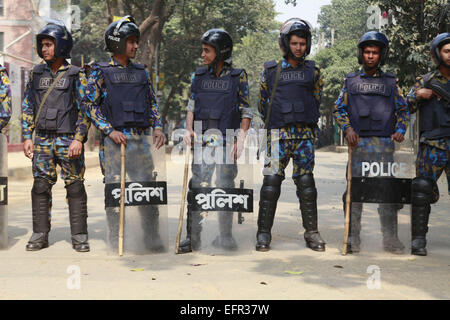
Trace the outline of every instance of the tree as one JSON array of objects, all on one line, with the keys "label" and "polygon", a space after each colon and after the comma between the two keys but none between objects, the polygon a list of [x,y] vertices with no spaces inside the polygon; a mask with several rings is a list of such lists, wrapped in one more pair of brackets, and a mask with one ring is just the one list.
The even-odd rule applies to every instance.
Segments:
[{"label": "tree", "polygon": [[105,29],[113,20],[114,16],[118,16],[131,15],[135,18],[140,30],[141,36],[140,40],[141,46],[138,59],[147,65],[150,72],[152,71],[155,51],[160,39],[165,24],[170,18],[174,12],[177,4],[180,1],[174,0],[134,0],[130,1],[114,0],[101,1],[97,0],[80,0],[79,3],[82,15],[82,22],[81,29],[73,33],[74,37],[77,41],[77,45],[73,50],[75,56],[85,55],[88,61],[97,61],[106,59],[109,55],[103,51],[104,43],[103,37]]},{"label": "tree", "polygon": [[367,31],[367,20],[369,16],[367,12],[368,5],[367,1],[355,0],[332,0],[331,4],[322,6],[318,18],[318,24],[320,25],[319,32],[321,33],[325,33],[325,37],[330,40],[332,36],[331,35],[333,29],[334,31],[334,37],[335,41],[343,40],[358,39]]},{"label": "tree", "polygon": [[[271,60],[277,60],[281,59],[281,52],[278,43],[278,27],[274,31],[267,33],[258,33],[254,32],[249,34],[242,38],[241,42],[236,45],[234,51],[233,59],[235,67],[244,67],[247,73],[250,92],[250,105],[256,115],[259,96],[259,85],[264,62]],[[254,121],[258,122],[258,115],[254,119]]]},{"label": "tree", "polygon": [[[200,40],[205,31],[212,28],[221,28],[228,31],[233,39],[235,50],[239,47],[238,43],[249,33],[265,34],[277,27],[274,21],[275,12],[273,2],[269,0],[257,0],[226,1],[216,0],[190,1],[182,0],[176,9],[173,17],[165,26],[161,42],[161,70],[165,75],[165,86],[160,105],[160,110],[163,118],[180,119],[181,115],[185,111],[191,79],[190,75],[201,63],[200,55],[201,51],[201,44]],[[247,65],[233,64],[247,69]],[[233,52],[235,56],[239,50]]]},{"label": "tree", "polygon": [[450,28],[450,3],[440,0],[412,0],[408,1],[404,0],[371,0],[372,3],[379,6],[382,11],[389,12],[390,19],[388,24],[382,31],[386,33],[390,41],[390,57],[388,61],[394,71],[397,75],[403,88],[406,90],[413,85],[416,76],[427,72],[433,68],[429,52],[429,44],[436,35],[443,32],[449,32]]}]

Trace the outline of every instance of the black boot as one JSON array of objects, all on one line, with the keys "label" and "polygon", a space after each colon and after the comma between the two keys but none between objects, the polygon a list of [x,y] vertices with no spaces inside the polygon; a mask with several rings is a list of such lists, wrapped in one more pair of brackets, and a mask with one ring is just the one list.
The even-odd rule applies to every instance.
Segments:
[{"label": "black boot", "polygon": [[426,245],[427,243],[426,238],[426,234],[428,231],[428,226],[429,216],[431,209],[431,205],[425,206],[412,206],[411,215],[411,229],[412,235],[411,250],[411,254],[416,255],[423,256],[427,255]]},{"label": "black boot", "polygon": [[31,193],[32,199],[33,232],[33,233],[26,247],[26,251],[37,251],[48,247],[48,234],[51,228],[50,221],[50,205],[52,184],[43,178],[35,178]]},{"label": "black boot", "polygon": [[412,180],[412,198],[411,221],[411,254],[415,255],[426,256],[427,254],[426,245],[427,243],[426,238],[426,234],[428,231],[428,225],[431,208],[430,204],[432,203],[433,191],[434,182],[430,179],[419,177]]},{"label": "black boot", "polygon": [[263,184],[260,192],[260,196],[258,218],[258,223],[257,221],[258,228],[256,238],[257,241],[256,246],[256,251],[270,251],[271,233],[271,227],[272,229],[277,204],[280,194],[281,184],[284,178],[278,175],[266,175],[263,180]]},{"label": "black boot", "polygon": [[238,247],[236,242],[232,235],[233,212],[219,212],[219,224],[220,234],[213,242],[213,246],[220,247],[226,250],[232,251],[237,250]]},{"label": "black boot", "polygon": [[142,222],[142,226],[144,233],[144,242],[147,249],[153,252],[164,252],[165,248],[159,232],[159,212],[157,206],[151,206],[149,207],[144,207],[140,209],[140,211]]},{"label": "black boot", "polygon": [[385,251],[390,252],[396,254],[404,254],[404,246],[398,238],[398,211],[396,207],[392,205],[384,205],[380,204],[378,211],[380,219],[381,230],[383,237],[383,246]]},{"label": "black boot", "polygon": [[303,222],[303,226],[305,230],[304,237],[307,247],[315,251],[325,251],[325,241],[322,239],[318,230],[317,215],[317,191],[315,187],[314,179],[312,174],[307,174],[299,177],[294,180],[297,187],[297,195],[300,201],[300,208]]},{"label": "black boot", "polygon": [[66,186],[68,205],[69,203],[69,215],[71,230],[72,238],[71,236],[73,249],[78,252],[89,252],[90,248],[88,243],[87,220],[88,215],[87,212],[87,196],[84,185],[83,181],[79,181],[77,180]]}]

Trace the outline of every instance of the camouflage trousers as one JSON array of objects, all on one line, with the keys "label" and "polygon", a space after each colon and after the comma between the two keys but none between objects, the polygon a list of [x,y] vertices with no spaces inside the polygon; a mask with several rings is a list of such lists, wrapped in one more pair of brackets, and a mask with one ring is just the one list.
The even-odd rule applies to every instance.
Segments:
[{"label": "camouflage trousers", "polygon": [[420,143],[416,161],[416,176],[424,177],[432,179],[435,183],[434,182],[433,195],[433,203],[438,201],[439,197],[439,190],[436,182],[440,177],[445,170],[449,187],[448,191],[450,195],[450,184],[449,180],[450,176],[450,149],[446,150],[434,147],[424,143]]},{"label": "camouflage trousers", "polygon": [[[57,172],[56,168],[58,164],[61,169],[60,177],[64,182],[66,186],[69,185],[75,181],[84,181],[85,164],[84,157],[84,146],[80,158],[72,159],[68,158],[68,149],[73,140],[73,134],[42,133],[37,133],[35,137],[34,146],[34,152],[32,164],[33,178],[42,178],[54,185],[57,180]],[[49,213],[51,218],[52,198],[50,194]]]},{"label": "camouflage trousers", "polygon": [[292,157],[293,163],[293,172],[292,177],[293,179],[306,174],[313,174],[314,164],[315,166],[314,145],[312,139],[282,139],[272,142],[268,138],[267,149],[270,157],[266,156],[265,165],[265,173],[268,170],[273,170],[272,174],[276,174],[285,178],[285,169],[288,165]]},{"label": "camouflage trousers", "polygon": [[57,179],[57,173],[56,168],[58,164],[61,169],[60,178],[68,185],[77,180],[84,181],[85,164],[84,155],[84,146],[80,157],[75,159],[70,159],[68,156],[68,149],[73,140],[73,134],[37,133],[35,137],[34,146],[34,152],[32,168],[34,178],[40,177],[49,181],[52,185],[56,183]]}]

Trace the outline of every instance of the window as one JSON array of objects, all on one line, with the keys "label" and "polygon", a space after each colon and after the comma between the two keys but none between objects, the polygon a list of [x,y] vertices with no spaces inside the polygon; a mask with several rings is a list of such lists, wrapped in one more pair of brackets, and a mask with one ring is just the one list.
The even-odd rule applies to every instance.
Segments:
[{"label": "window", "polygon": [[0,0],[0,16],[4,16],[4,1],[2,0]]}]

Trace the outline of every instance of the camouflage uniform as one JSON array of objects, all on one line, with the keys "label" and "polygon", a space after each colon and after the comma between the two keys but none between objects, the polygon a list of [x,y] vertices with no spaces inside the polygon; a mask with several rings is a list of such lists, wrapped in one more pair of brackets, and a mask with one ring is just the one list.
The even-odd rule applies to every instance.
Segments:
[{"label": "camouflage uniform", "polygon": [[[94,65],[89,77],[89,79],[86,90],[86,96],[84,100],[87,114],[94,124],[101,132],[102,136],[101,137],[99,149],[99,156],[100,164],[103,175],[105,175],[104,162],[105,162],[104,153],[104,140],[114,129],[101,112],[100,106],[106,99],[108,94],[103,71],[98,67]],[[153,129],[162,129],[162,124],[152,84],[149,75],[146,71],[148,81],[149,93],[149,99],[148,103],[151,107],[150,117]],[[119,130],[126,136],[149,134],[149,129],[135,128],[124,128]],[[126,69],[111,56],[110,63],[111,65]]]},{"label": "camouflage uniform", "polygon": [[0,110],[0,132],[5,128],[10,119],[12,110],[11,107],[11,95],[10,84],[8,76],[5,68],[0,65],[0,99],[1,103]]},{"label": "camouflage uniform", "polygon": [[[57,130],[46,130],[36,129],[36,114],[39,108],[35,94],[38,92],[33,80],[34,75],[31,71],[22,104],[22,134],[24,140],[32,139],[33,131],[35,131],[34,148],[32,167],[34,182],[32,190],[33,234],[26,247],[30,251],[39,250],[48,246],[48,234],[51,228],[51,215],[52,199],[51,190],[57,179],[56,165],[61,166],[61,177],[64,181],[66,187],[73,247],[76,251],[83,252],[89,251],[87,225],[87,196],[84,186],[84,174],[85,170],[84,155],[84,149],[82,149],[81,154],[78,158],[70,159],[68,155],[69,147],[74,140],[84,143],[87,138],[87,133],[90,126],[90,122],[85,113],[81,103],[84,96],[87,82],[84,70],[80,69],[74,77],[73,88],[68,88],[69,93],[62,93],[72,95],[72,108],[75,108],[76,120],[74,133],[57,133]],[[69,75],[70,65],[65,61],[54,75],[49,65],[43,65],[37,66],[54,79],[63,72]],[[48,107],[48,100],[41,109],[50,110],[57,110],[54,106]],[[48,80],[41,76],[40,80]],[[69,118],[69,123],[74,120]],[[42,89],[39,95],[43,94]],[[59,120],[58,116],[55,122]]]},{"label": "camouflage uniform", "polygon": [[[416,176],[420,176],[429,178],[436,182],[444,171],[445,171],[448,181],[450,177],[450,137],[446,137],[432,140],[428,139],[421,135],[419,142],[419,148],[416,163]],[[420,100],[416,98],[417,91],[424,87],[424,81],[422,77],[419,77],[407,96],[408,105],[411,113],[417,112],[420,106]],[[432,75],[433,78],[444,84],[448,83],[448,80],[437,70],[435,70]],[[437,202],[439,198],[439,192],[437,184],[435,182],[433,193],[433,203]],[[450,185],[448,191],[450,195]]]},{"label": "camouflage uniform", "polygon": [[[80,72],[73,91],[73,102],[78,111],[78,119],[76,125],[76,132],[73,134],[59,134],[48,132],[37,131],[34,142],[35,146],[33,160],[33,175],[35,178],[39,177],[48,180],[53,186],[57,180],[56,164],[61,166],[61,179],[68,185],[75,181],[84,181],[84,174],[85,168],[83,151],[79,158],[73,159],[68,159],[68,149],[73,140],[77,140],[81,142],[85,142],[87,138],[87,133],[90,126],[90,122],[83,109],[81,102],[84,97],[87,80],[83,70]],[[32,95],[33,89],[33,72],[30,72],[30,76],[26,88],[22,105],[22,130],[23,140],[32,139],[32,135],[35,128],[34,113],[38,106],[36,106]],[[56,75],[68,69],[69,65],[66,63],[57,70]]]},{"label": "camouflage uniform", "polygon": [[[359,141],[354,151],[352,171],[355,176],[362,175],[361,170],[361,163],[364,161],[379,161],[392,162],[394,153],[394,143],[390,137],[366,136],[368,137],[359,137]],[[397,216],[398,206],[387,204],[380,204],[378,210],[383,236],[383,243],[386,250],[396,253],[402,253],[404,248],[403,244],[397,239]],[[409,111],[405,100],[402,95],[401,89],[396,85],[394,89],[394,115],[396,122],[394,131],[405,135],[409,120]],[[350,230],[349,243],[351,252],[359,252],[360,242],[361,216],[363,207],[363,203],[351,203],[351,209]],[[335,109],[333,113],[335,120],[343,131],[352,127],[348,113],[348,89],[345,84],[336,102]],[[379,77],[384,73],[379,68],[373,76],[367,75],[362,67],[359,72],[361,78]],[[344,203],[346,194],[343,194]]]}]

